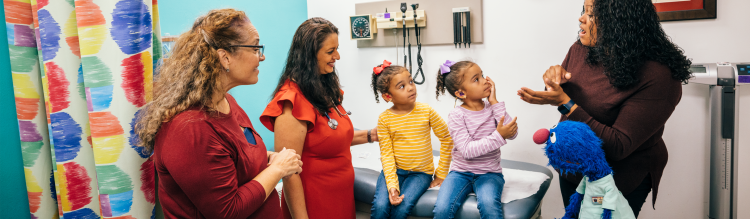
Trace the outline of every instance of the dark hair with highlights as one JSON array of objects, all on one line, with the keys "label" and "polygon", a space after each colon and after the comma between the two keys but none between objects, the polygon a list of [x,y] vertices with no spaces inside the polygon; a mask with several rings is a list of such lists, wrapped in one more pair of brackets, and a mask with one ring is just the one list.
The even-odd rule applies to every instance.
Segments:
[{"label": "dark hair with highlights", "polygon": [[464,71],[477,64],[470,61],[461,61],[456,63],[450,67],[450,72],[443,75],[439,69],[437,76],[436,97],[437,100],[441,94],[445,94],[446,89],[450,95],[457,99],[455,93],[459,88],[463,81],[463,77]]},{"label": "dark hair with highlights", "polygon": [[337,27],[327,20],[319,17],[315,17],[307,20],[300,25],[294,34],[292,43],[288,53],[286,64],[277,86],[271,98],[277,94],[286,81],[291,81],[297,84],[305,98],[311,103],[318,112],[322,115],[330,111],[330,109],[341,104],[343,100],[343,95],[340,88],[339,78],[335,68],[333,72],[326,74],[322,74],[319,69],[317,55],[327,37],[332,34],[339,34]]},{"label": "dark hair with highlights", "polygon": [[[603,64],[605,72],[613,86],[619,88],[627,88],[639,82],[638,73],[646,61],[654,61],[665,65],[670,69],[672,78],[686,84],[692,75],[689,69],[692,62],[683,54],[683,50],[672,42],[662,28],[654,4],[649,0],[595,0],[593,7],[593,21],[597,28],[597,38],[594,46],[590,48],[585,61],[590,64]],[[588,31],[592,33],[593,29]]]},{"label": "dark hair with highlights", "polygon": [[[375,74],[373,71],[371,85],[375,96],[376,102],[380,103],[379,102],[379,98],[378,93],[384,94],[388,93],[388,91],[392,77],[402,72],[407,70],[404,66],[392,65],[391,66],[384,68],[380,74]],[[382,64],[377,66],[378,67],[382,67]]]}]

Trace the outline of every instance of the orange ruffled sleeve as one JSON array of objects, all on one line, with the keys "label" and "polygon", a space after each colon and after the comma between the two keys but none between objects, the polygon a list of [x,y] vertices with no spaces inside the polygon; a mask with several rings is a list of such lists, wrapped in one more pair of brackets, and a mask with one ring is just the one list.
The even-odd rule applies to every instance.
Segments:
[{"label": "orange ruffled sleeve", "polygon": [[289,101],[292,105],[292,115],[298,120],[308,122],[308,132],[311,132],[314,128],[315,121],[317,116],[315,109],[311,103],[304,97],[296,83],[288,81],[279,89],[279,91],[268,104],[259,119],[262,124],[270,131],[274,132],[274,124],[275,118],[282,114],[284,105],[284,101]]}]

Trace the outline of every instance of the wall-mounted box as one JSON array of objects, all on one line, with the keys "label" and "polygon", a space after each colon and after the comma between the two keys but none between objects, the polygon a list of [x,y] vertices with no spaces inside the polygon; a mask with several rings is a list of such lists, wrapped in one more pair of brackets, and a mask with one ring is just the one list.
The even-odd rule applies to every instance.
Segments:
[{"label": "wall-mounted box", "polygon": [[[375,17],[377,22],[377,29],[383,29],[402,28],[403,24],[402,20],[405,20],[407,28],[414,28],[414,10],[405,12],[406,18],[404,19],[401,12],[377,13]],[[417,23],[419,27],[425,27],[426,23],[425,10],[417,10]]]},{"label": "wall-mounted box", "polygon": [[[426,15],[425,18],[425,26],[419,23],[421,39],[420,40],[423,46],[437,45],[454,45],[453,30],[453,8],[457,8],[466,7],[471,8],[471,40],[472,44],[483,44],[483,0],[464,0],[460,1],[450,0],[422,0],[417,2],[407,2],[408,4],[419,3],[419,7],[417,11],[423,11],[430,14],[429,22],[431,26],[426,26]],[[360,40],[356,43],[358,48],[377,47],[393,47],[403,45],[402,30],[403,25],[399,22],[402,17],[400,8],[402,0],[396,1],[392,0],[390,1],[384,1],[361,3],[355,4],[355,14],[370,14],[375,15],[377,28],[382,29],[378,33],[374,35],[372,40]],[[407,27],[411,33],[409,36],[412,43],[416,42],[416,37],[414,33],[414,24],[408,21],[413,18],[413,11],[410,7],[407,11]],[[394,21],[377,22],[378,13],[383,13],[387,10]],[[396,23],[396,28],[391,27],[394,22]],[[393,29],[397,32],[394,34]]]}]

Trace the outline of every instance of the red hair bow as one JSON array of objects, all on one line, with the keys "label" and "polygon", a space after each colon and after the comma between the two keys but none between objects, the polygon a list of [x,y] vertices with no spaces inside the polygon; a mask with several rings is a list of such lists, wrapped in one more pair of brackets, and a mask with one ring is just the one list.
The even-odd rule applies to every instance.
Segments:
[{"label": "red hair bow", "polygon": [[374,66],[373,71],[375,75],[379,75],[383,70],[391,65],[391,62],[384,60],[382,65],[379,67],[375,67]]}]

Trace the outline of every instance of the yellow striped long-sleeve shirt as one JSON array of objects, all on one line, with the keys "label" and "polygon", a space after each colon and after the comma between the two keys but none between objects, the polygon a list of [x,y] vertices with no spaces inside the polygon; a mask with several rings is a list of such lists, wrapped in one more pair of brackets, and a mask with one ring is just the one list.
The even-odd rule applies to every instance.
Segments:
[{"label": "yellow striped long-sleeve shirt", "polygon": [[[398,169],[423,172],[444,179],[447,175],[449,170],[451,159],[451,152],[453,148],[453,143],[447,125],[435,110],[426,104],[417,102],[414,109],[410,113],[404,114],[396,114],[388,110],[380,114],[378,122],[378,136],[381,154],[381,160],[388,190],[395,188],[400,191],[398,179],[396,171]],[[441,141],[440,153],[440,157],[437,168],[434,167],[430,130],[431,128],[434,133]]]}]

